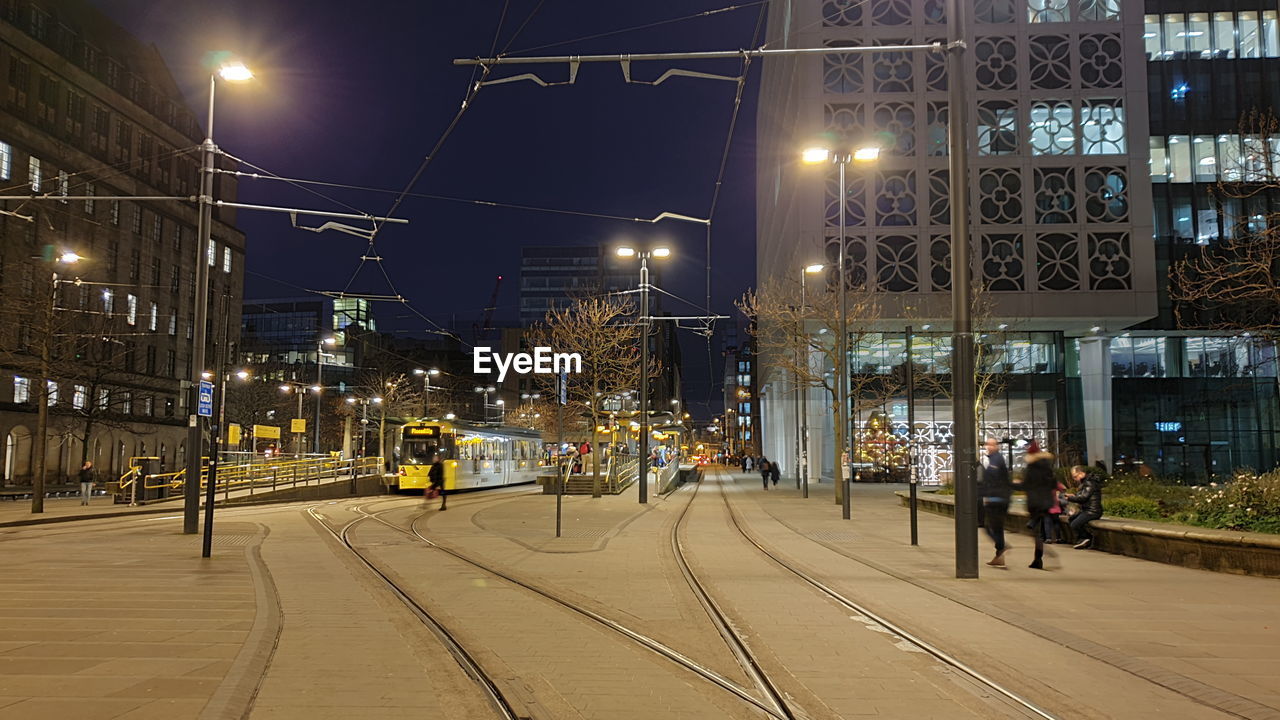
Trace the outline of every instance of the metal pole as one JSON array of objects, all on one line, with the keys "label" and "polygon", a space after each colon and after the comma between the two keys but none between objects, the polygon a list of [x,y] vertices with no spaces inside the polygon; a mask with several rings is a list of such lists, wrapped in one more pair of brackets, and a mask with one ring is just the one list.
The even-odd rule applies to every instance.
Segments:
[{"label": "metal pole", "polygon": [[322,376],[323,356],[323,350],[324,344],[322,340],[318,345],[317,354],[317,367],[315,401],[315,410],[313,434],[313,452],[319,456],[321,450],[320,430],[321,410],[321,396],[323,388]]},{"label": "metal pole", "polygon": [[367,415],[368,401],[367,398],[362,400],[362,419],[361,424],[362,428],[361,441],[361,459],[367,458],[367,438],[368,422]]},{"label": "metal pole", "polygon": [[430,371],[426,370],[423,374],[424,378],[424,393],[422,407],[422,415],[425,419],[428,415],[428,400],[430,389]]},{"label": "metal pole", "polygon": [[229,379],[229,374],[224,373],[219,384],[220,408],[218,419],[212,430],[211,452],[208,478],[206,483],[205,494],[204,522],[202,544],[202,557],[207,558],[211,557],[212,540],[218,464],[219,440],[223,419],[223,410],[225,406],[225,387]]},{"label": "metal pole", "polygon": [[917,500],[918,480],[916,469],[914,431],[915,419],[914,396],[913,327],[907,325],[905,336],[906,355],[906,371],[905,376],[907,400],[907,416],[908,428],[907,451],[909,490],[909,508],[911,545],[918,545],[918,525],[917,520],[918,504]]},{"label": "metal pole", "polygon": [[[841,423],[844,432],[848,434],[850,430],[850,419],[847,353],[847,300],[845,222],[844,204],[846,197],[846,169],[849,155],[845,154],[837,157],[839,168],[839,252],[838,256],[839,264],[838,280],[839,294],[839,322],[838,355],[836,363],[838,394],[838,409],[835,420]],[[855,458],[852,450],[852,436],[845,439],[849,447],[849,465],[842,478],[842,518],[847,520],[851,518],[850,481]]]},{"label": "metal pole", "polygon": [[[809,463],[808,456],[809,444],[808,415],[808,381],[801,393],[801,460],[803,477],[802,482],[802,498],[809,498]],[[802,271],[801,280],[801,300],[802,316],[807,307],[806,294],[806,288],[807,280],[806,276]],[[809,356],[807,338],[807,333],[802,338],[803,360],[807,374],[809,366]]]},{"label": "metal pole", "polygon": [[955,495],[955,572],[957,578],[978,578],[976,470],[976,433],[974,371],[975,362],[970,310],[971,271],[968,203],[967,110],[966,27],[963,4],[956,0],[948,0],[947,12],[950,34],[948,69],[950,88],[949,114],[950,200],[952,227],[952,265],[951,269],[953,329],[951,371],[953,386],[953,451]]},{"label": "metal pole", "polygon": [[639,403],[640,420],[638,453],[639,487],[639,502],[646,505],[648,501],[648,434],[649,430],[648,405],[648,369],[649,318],[648,295],[648,270],[647,266],[648,252],[640,253],[641,264],[640,275],[640,314],[641,324],[640,359],[640,394]]},{"label": "metal pole", "polygon": [[846,47],[755,49],[745,49],[722,51],[708,51],[565,56],[509,56],[453,59],[453,64],[462,66],[473,65],[494,66],[498,65],[525,64],[610,62],[626,63],[656,60],[692,60],[737,59],[761,57],[824,54],[856,54],[881,52],[942,51],[942,43],[874,46],[869,45]]},{"label": "metal pole", "polygon": [[206,332],[209,273],[208,247],[211,241],[214,152],[213,129],[216,76],[211,74],[209,84],[209,99],[207,121],[207,136],[202,146],[202,169],[199,205],[195,274],[195,290],[193,302],[193,339],[191,359],[191,380],[187,448],[187,470],[184,490],[183,533],[194,534],[199,528],[200,481],[203,455],[203,436],[198,408],[200,383],[203,379],[206,349]]},{"label": "metal pole", "polygon": [[800,409],[801,379],[799,366],[802,356],[800,337],[803,326],[803,303],[805,276],[805,271],[802,267],[800,271],[801,291],[801,305],[800,316],[797,320],[796,337],[796,365],[793,372],[793,409],[795,416],[795,447],[794,464],[796,472],[796,483],[797,489],[801,489],[801,464],[800,460],[801,454]]}]

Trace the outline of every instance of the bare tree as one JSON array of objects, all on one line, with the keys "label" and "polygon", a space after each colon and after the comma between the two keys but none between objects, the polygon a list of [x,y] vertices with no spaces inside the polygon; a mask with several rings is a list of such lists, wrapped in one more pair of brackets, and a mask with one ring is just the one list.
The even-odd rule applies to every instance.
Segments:
[{"label": "bare tree", "polygon": [[1268,198],[1280,193],[1280,156],[1274,148],[1280,143],[1280,120],[1271,111],[1250,113],[1241,121],[1239,133],[1243,144],[1240,158],[1229,158],[1218,170],[1220,179],[1213,191],[1224,225],[1224,237],[1207,244],[1181,248],[1185,255],[1170,265],[1170,292],[1179,327],[1235,332],[1247,331],[1275,339],[1280,333],[1280,215],[1268,209]]},{"label": "bare tree", "polygon": [[383,370],[373,370],[363,374],[355,390],[356,396],[368,400],[378,400],[369,405],[369,415],[378,423],[378,445],[379,457],[388,458],[386,433],[389,420],[400,418],[417,418],[421,411],[423,390],[421,381],[406,373]]},{"label": "bare tree", "polygon": [[[835,469],[835,503],[843,503],[844,473],[842,454],[848,446],[847,430],[851,414],[856,417],[862,410],[878,407],[895,392],[898,382],[891,374],[869,373],[850,373],[849,391],[850,407],[840,408],[837,381],[840,372],[846,371],[844,359],[839,356],[837,339],[841,330],[838,294],[821,288],[808,293],[802,306],[800,286],[793,281],[770,280],[744,295],[737,303],[739,310],[751,320],[750,330],[756,339],[758,357],[764,366],[794,376],[802,388],[819,388],[825,391],[834,422],[833,465]],[[875,294],[860,288],[850,289],[846,297],[848,348],[869,345],[878,332],[874,329],[881,316],[881,306]]]},{"label": "bare tree", "polygon": [[[577,353],[582,359],[582,372],[565,374],[566,414],[588,416],[592,447],[596,447],[598,431],[604,417],[602,398],[636,387],[641,370],[638,344],[641,330],[630,317],[635,308],[632,303],[612,297],[577,298],[569,306],[549,312],[544,322],[529,330],[526,336],[530,347],[548,347],[559,353]],[[535,375],[539,382],[542,396],[551,398],[556,396],[556,375]],[[601,497],[600,452],[592,452],[593,497]],[[648,370],[654,375],[655,366]]]}]

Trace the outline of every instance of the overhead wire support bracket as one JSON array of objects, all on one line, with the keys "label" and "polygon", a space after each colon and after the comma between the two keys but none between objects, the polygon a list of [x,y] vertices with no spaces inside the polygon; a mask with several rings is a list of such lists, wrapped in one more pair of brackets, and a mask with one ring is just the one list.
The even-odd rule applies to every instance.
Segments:
[{"label": "overhead wire support bracket", "polygon": [[[868,45],[843,47],[793,48],[763,48],[720,51],[706,51],[624,54],[540,56],[513,56],[462,58],[454,59],[452,64],[463,66],[484,66],[570,63],[575,74],[577,65],[581,63],[600,62],[615,62],[626,65],[638,61],[739,59],[761,57],[815,54],[851,54],[864,53],[929,51],[943,53],[948,47],[940,41],[926,44],[886,45]],[[715,75],[716,79],[728,79]]]}]

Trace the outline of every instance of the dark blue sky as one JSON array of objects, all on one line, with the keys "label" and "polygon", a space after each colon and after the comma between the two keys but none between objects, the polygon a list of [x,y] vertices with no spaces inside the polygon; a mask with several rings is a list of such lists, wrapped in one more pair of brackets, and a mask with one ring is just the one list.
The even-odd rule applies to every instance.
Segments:
[{"label": "dark blue sky", "polygon": [[[279,175],[401,190],[451,121],[466,91],[472,70],[451,65],[454,57],[489,55],[503,2],[241,0],[205,1],[92,0],[142,41],[155,43],[201,118],[205,104],[203,56],[208,50],[236,51],[259,75],[253,84],[219,87],[215,136],[222,148]],[[634,217],[651,217],[663,211],[706,217],[732,111],[734,83],[676,78],[657,87],[624,83],[617,64],[584,65],[575,85],[545,88],[526,82],[484,88],[413,189],[417,192]],[[701,304],[704,297],[705,229],[698,225],[671,222],[649,225],[410,198],[397,211],[409,226],[390,226],[378,237],[378,252],[395,288],[434,321],[469,328],[488,302],[496,274],[505,275],[496,319],[515,321],[520,247],[526,245],[661,240],[674,248],[664,287]],[[496,45],[514,54],[572,54],[739,48],[750,45],[760,6],[522,53],[528,48],[724,7],[725,0],[657,0],[640,4],[546,0],[513,40],[539,0],[512,1]],[[352,280],[366,246],[359,238],[333,233],[317,234],[291,229],[287,216],[243,211],[239,223],[249,237],[247,297],[298,295],[297,288],[388,293],[387,279],[370,263]],[[713,309],[725,315],[754,277],[754,118],[757,66],[746,89],[712,231]],[[242,202],[342,209],[279,183],[242,181]],[[703,340],[692,335],[683,341],[689,401],[707,397],[709,372]],[[378,215],[389,211],[394,195],[320,189],[341,201]],[[379,308],[380,329],[419,333],[425,322],[390,303]],[[737,62],[682,64],[706,72],[737,74]],[[666,65],[636,64],[634,77],[656,78]],[[537,68],[547,80],[565,78],[565,65]],[[525,71],[500,68],[493,76]],[[694,312],[671,302],[672,312]]]}]

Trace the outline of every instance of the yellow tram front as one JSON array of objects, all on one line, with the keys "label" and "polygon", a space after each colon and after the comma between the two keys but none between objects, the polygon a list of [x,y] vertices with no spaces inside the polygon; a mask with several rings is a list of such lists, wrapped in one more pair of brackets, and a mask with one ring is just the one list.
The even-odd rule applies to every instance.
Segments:
[{"label": "yellow tram front", "polygon": [[456,490],[457,455],[456,450],[456,432],[449,423],[425,421],[407,423],[402,429],[399,469],[399,488],[403,490],[424,490],[429,484],[428,475],[434,459],[437,455],[444,464],[445,490]]}]

